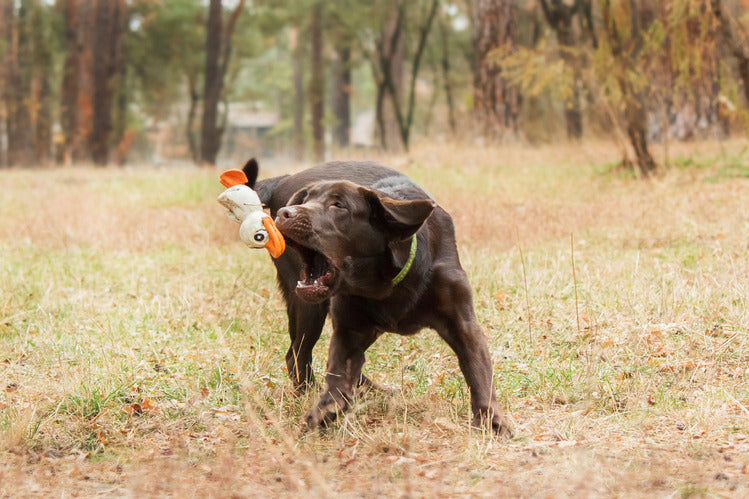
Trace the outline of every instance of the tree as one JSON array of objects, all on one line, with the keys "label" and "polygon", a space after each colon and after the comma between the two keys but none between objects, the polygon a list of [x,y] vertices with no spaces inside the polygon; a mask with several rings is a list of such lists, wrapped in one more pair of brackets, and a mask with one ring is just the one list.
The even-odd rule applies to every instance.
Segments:
[{"label": "tree", "polygon": [[89,141],[93,161],[99,165],[106,165],[109,160],[109,149],[111,144],[113,125],[112,121],[115,90],[119,87],[117,78],[123,79],[125,68],[124,47],[128,29],[128,8],[125,0],[96,1],[95,16],[95,26],[93,48],[93,97],[92,101],[93,117],[92,127]]},{"label": "tree", "polygon": [[[431,0],[425,4],[402,1],[397,3],[375,44],[375,51],[369,55],[377,88],[376,111],[378,126],[383,147],[390,147],[386,141],[384,104],[386,95],[393,111],[402,146],[408,151],[410,142],[416,104],[416,96],[415,91],[421,63],[426,47],[427,40],[439,7],[439,0]],[[417,27],[414,31],[416,38],[416,45],[411,55],[407,97],[404,99],[401,87],[403,55],[405,48],[405,26],[408,21],[409,7],[414,4],[422,10],[416,21]]]},{"label": "tree", "polygon": [[296,27],[291,27],[289,36],[292,64],[294,100],[293,109],[293,134],[294,154],[296,159],[300,160],[304,159],[305,153],[304,119],[305,101],[304,76],[304,52],[303,47],[299,40],[299,29]]},{"label": "tree", "polygon": [[516,136],[520,131],[520,117],[522,96],[518,87],[503,77],[501,66],[496,59],[496,52],[500,50],[506,54],[512,54],[516,48],[518,32],[516,6],[513,0],[477,0],[472,16],[474,48],[474,108],[483,133],[500,137],[504,130],[512,130]]},{"label": "tree", "polygon": [[579,16],[581,28],[592,35],[593,46],[598,45],[593,30],[591,0],[576,0],[571,4],[566,3],[562,0],[541,0],[540,2],[544,16],[556,35],[559,48],[559,55],[566,65],[572,79],[569,85],[572,93],[565,98],[564,107],[567,134],[568,138],[578,140],[582,137],[582,113],[580,105],[580,98],[581,62],[576,55],[575,48],[578,44],[575,36],[573,23],[575,17]]},{"label": "tree", "polygon": [[81,141],[78,132],[78,104],[80,68],[80,59],[81,45],[79,41],[79,23],[80,13],[78,0],[63,0],[58,4],[62,14],[65,49],[66,54],[63,66],[62,84],[60,95],[60,120],[63,137],[64,151],[63,156],[66,163],[81,157]]},{"label": "tree", "polygon": [[324,109],[325,101],[324,96],[325,84],[323,60],[323,4],[317,1],[312,8],[310,23],[311,55],[311,77],[309,87],[309,99],[311,115],[314,160],[320,162],[324,160],[325,153],[324,128]]},{"label": "tree", "polygon": [[9,16],[5,22],[9,25],[6,32],[7,37],[6,60],[6,98],[5,105],[7,117],[6,126],[8,142],[7,161],[8,165],[30,164],[33,158],[31,116],[30,111],[31,79],[32,70],[31,63],[31,42],[29,21],[30,13],[30,5],[27,0],[19,4],[16,11],[12,1],[6,7],[5,14]]},{"label": "tree", "polygon": [[334,68],[333,81],[332,106],[335,122],[333,130],[333,139],[334,145],[340,148],[347,148],[350,143],[350,97],[352,81],[351,78],[351,51],[350,42],[344,41],[339,43],[335,51],[336,57]]},{"label": "tree", "polygon": [[448,112],[448,120],[450,131],[455,134],[457,128],[456,123],[454,98],[451,78],[452,78],[450,58],[450,30],[448,26],[449,20],[445,14],[439,15],[438,23],[441,43],[439,60],[442,80]]},{"label": "tree", "polygon": [[210,0],[206,29],[205,62],[202,123],[201,132],[201,161],[210,164],[215,164],[224,131],[228,109],[219,124],[218,109],[219,102],[224,96],[224,83],[232,50],[232,38],[238,18],[244,8],[245,0],[239,1],[224,29],[223,16],[223,9],[221,0]]},{"label": "tree", "polygon": [[717,21],[721,35],[729,48],[737,63],[739,75],[743,83],[744,96],[747,104],[749,104],[749,36],[745,31],[742,26],[730,13],[726,13],[726,9],[721,0],[710,0],[712,11]]},{"label": "tree", "polygon": [[[621,94],[626,132],[635,155],[636,166],[643,177],[649,177],[656,169],[656,164],[648,148],[646,128],[647,122],[647,110],[644,89],[647,84],[639,72],[640,58],[644,43],[643,36],[649,22],[653,19],[652,13],[634,0],[612,0],[602,0],[601,6],[607,52],[613,64],[613,76]],[[622,163],[630,167],[632,163],[626,153]]]},{"label": "tree", "polygon": [[5,2],[0,5],[0,167],[5,167],[8,163],[7,153],[4,147],[2,147],[2,139],[7,136],[7,127],[9,123],[8,112],[8,104],[10,97],[9,93],[10,83],[10,47],[12,38],[13,2]]}]

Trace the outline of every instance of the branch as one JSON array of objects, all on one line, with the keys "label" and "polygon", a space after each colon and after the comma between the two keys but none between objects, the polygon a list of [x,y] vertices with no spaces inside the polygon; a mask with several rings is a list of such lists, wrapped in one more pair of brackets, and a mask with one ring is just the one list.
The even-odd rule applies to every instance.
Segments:
[{"label": "branch", "polygon": [[547,0],[540,0],[541,7],[545,17],[549,25],[554,28],[556,24],[555,16],[553,16]]},{"label": "branch", "polygon": [[412,76],[410,88],[409,103],[407,126],[407,130],[410,130],[413,118],[414,111],[415,91],[415,85],[420,63],[426,44],[426,40],[431,29],[439,4],[439,0],[433,0],[432,5],[425,24],[420,31],[419,43],[417,49],[414,59],[412,71]]},{"label": "branch", "polygon": [[749,50],[744,46],[746,42],[746,37],[741,33],[737,33],[733,24],[733,19],[730,15],[726,16],[722,8],[722,4],[721,0],[710,0],[711,7],[715,16],[719,22],[720,28],[724,38],[728,43],[734,56],[739,59],[749,59]]}]

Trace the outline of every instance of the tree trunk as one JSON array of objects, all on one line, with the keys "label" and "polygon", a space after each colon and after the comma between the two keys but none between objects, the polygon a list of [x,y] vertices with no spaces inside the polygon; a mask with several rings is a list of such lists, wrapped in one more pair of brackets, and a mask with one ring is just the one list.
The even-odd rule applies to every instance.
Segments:
[{"label": "tree trunk", "polygon": [[237,20],[244,8],[245,0],[239,0],[228,22],[224,29],[222,13],[223,9],[221,0],[210,0],[207,24],[205,69],[204,80],[203,113],[201,127],[201,161],[208,164],[215,164],[221,145],[222,138],[228,116],[226,113],[219,121],[218,110],[218,105],[222,100],[226,101],[224,94],[224,81],[231,55],[232,47],[232,37]]},{"label": "tree trunk", "polygon": [[80,69],[80,56],[81,48],[79,42],[79,17],[78,0],[63,0],[61,4],[62,16],[64,23],[65,55],[62,84],[60,94],[60,122],[63,135],[63,161],[68,164],[81,156],[81,143],[78,133],[78,89]]},{"label": "tree trunk", "polygon": [[93,129],[93,119],[94,69],[94,47],[96,43],[96,23],[97,13],[95,0],[78,0],[79,51],[79,65],[77,101],[77,121],[78,127],[77,132],[80,142],[80,157],[73,157],[77,161],[91,158],[90,151],[90,139]]},{"label": "tree trunk", "polygon": [[194,126],[195,115],[200,98],[197,89],[196,76],[192,75],[188,75],[187,79],[189,99],[189,105],[185,128],[185,132],[192,159],[197,164],[200,160],[200,152],[195,139]]},{"label": "tree trunk", "polygon": [[402,99],[404,52],[404,43],[403,26],[405,14],[405,6],[401,5],[391,16],[384,29],[382,47],[380,51],[380,64],[384,80],[382,90],[383,94],[380,99],[380,121],[378,131],[384,149],[397,153],[401,151],[403,147],[397,116],[395,108]]},{"label": "tree trunk", "polygon": [[91,155],[94,162],[99,165],[106,165],[108,161],[109,138],[111,131],[112,92],[110,77],[113,72],[112,67],[112,62],[109,58],[110,50],[113,7],[109,1],[105,0],[96,1],[96,22],[95,41],[93,47],[93,126],[90,138]]},{"label": "tree trunk", "polygon": [[518,134],[522,99],[519,89],[505,80],[501,73],[501,69],[492,59],[494,52],[504,46],[508,52],[514,52],[518,33],[516,6],[514,0],[478,0],[473,13],[474,73],[474,102],[475,110],[482,132],[497,137],[502,136],[505,130],[511,130]]},{"label": "tree trunk", "polygon": [[32,8],[31,25],[33,52],[33,67],[31,104],[35,110],[32,114],[34,154],[35,158],[39,163],[46,164],[50,158],[52,139],[52,97],[50,81],[51,77],[54,72],[51,50],[48,38],[51,27],[37,2],[32,2]]},{"label": "tree trunk", "polygon": [[730,49],[737,63],[738,71],[743,84],[743,89],[746,103],[749,104],[749,37],[743,29],[742,25],[737,22],[730,12],[726,14],[722,0],[710,0],[713,13],[718,22],[719,29],[724,40]]},{"label": "tree trunk", "polygon": [[5,48],[0,54],[0,117],[2,120],[0,123],[0,169],[8,165],[8,157],[6,148],[8,120],[8,110],[7,106],[10,98],[9,92],[10,84],[9,74],[10,62],[9,43],[12,39],[13,25],[13,2],[3,2],[0,6],[0,44],[3,44]]},{"label": "tree trunk", "polygon": [[206,163],[215,164],[216,159],[220,145],[220,138],[217,125],[218,117],[218,104],[221,96],[222,78],[219,72],[219,62],[221,51],[221,37],[223,21],[222,16],[222,0],[210,0],[208,20],[206,26],[207,33],[206,38],[206,51],[204,79],[203,112],[201,126],[201,160]]},{"label": "tree trunk", "polygon": [[21,2],[15,16],[11,17],[11,40],[7,49],[9,53],[8,80],[9,86],[6,104],[8,119],[7,131],[8,135],[8,165],[30,165],[33,157],[31,118],[30,113],[29,98],[31,94],[31,43],[29,29],[29,2]]},{"label": "tree trunk", "polygon": [[648,148],[646,131],[647,119],[647,115],[643,104],[644,100],[642,96],[635,93],[630,89],[626,94],[625,107],[625,114],[627,134],[629,138],[635,154],[638,167],[642,176],[647,177],[653,174],[657,166]]},{"label": "tree trunk", "polygon": [[442,72],[442,76],[446,102],[448,107],[448,120],[450,131],[454,134],[456,131],[455,110],[453,94],[451,82],[451,76],[450,57],[448,36],[449,32],[445,19],[441,18],[439,23],[441,35],[441,56],[440,65]]},{"label": "tree trunk", "polygon": [[7,138],[9,134],[10,116],[10,103],[12,96],[10,89],[11,87],[11,79],[10,75],[11,67],[11,43],[13,39],[13,23],[14,17],[13,6],[13,2],[4,2],[0,4],[0,44],[4,44],[5,48],[0,57],[0,117],[4,118],[0,124],[0,167],[8,166]]},{"label": "tree trunk", "polygon": [[304,119],[305,113],[304,64],[304,51],[300,42],[299,44],[299,28],[293,27],[290,31],[290,49],[292,53],[292,73],[294,92],[293,128],[294,155],[296,160],[300,161],[304,159],[305,153]]},{"label": "tree trunk", "polygon": [[119,166],[125,164],[133,136],[133,132],[127,133],[127,110],[128,106],[127,83],[127,41],[129,29],[129,17],[125,0],[120,0],[120,6],[115,21],[117,35],[114,41],[113,51],[114,69],[113,81],[115,93],[113,141],[116,145],[116,161]]},{"label": "tree trunk", "polygon": [[[636,2],[632,0],[628,3],[629,13],[629,29],[621,31],[612,15],[612,9],[610,0],[605,0],[601,6],[604,28],[609,44],[609,50],[614,62],[615,77],[622,95],[626,125],[627,134],[636,157],[637,166],[641,175],[648,178],[656,169],[657,165],[648,149],[646,132],[647,126],[647,115],[642,94],[635,89],[631,79],[633,74],[637,74],[635,66],[635,62],[643,43],[639,8]],[[622,163],[628,163],[626,156]]]},{"label": "tree trunk", "polygon": [[350,96],[351,86],[350,49],[349,45],[344,45],[337,50],[337,57],[334,75],[333,102],[333,110],[335,117],[335,126],[333,132],[333,138],[335,146],[341,148],[348,148],[350,141]]},{"label": "tree trunk", "polygon": [[571,5],[565,3],[561,0],[541,0],[542,10],[547,21],[556,34],[560,56],[571,72],[572,80],[569,84],[573,94],[566,98],[564,104],[564,114],[568,139],[579,140],[582,136],[582,114],[580,106],[580,94],[578,86],[578,82],[581,78],[580,62],[573,54],[572,50],[576,45],[573,32],[573,21],[578,11],[584,10],[583,2],[577,0]]},{"label": "tree trunk", "polygon": [[93,57],[93,124],[90,137],[91,156],[94,162],[99,165],[106,165],[109,160],[109,151],[112,139],[113,123],[113,106],[117,77],[121,70],[118,66],[123,63],[123,57],[121,53],[125,48],[121,38],[125,36],[124,31],[127,27],[127,23],[122,20],[127,16],[127,6],[124,0],[97,0],[96,5],[96,20],[94,36]]},{"label": "tree trunk", "polygon": [[323,48],[322,3],[317,3],[313,8],[311,16],[310,27],[311,49],[311,77],[309,90],[310,98],[312,128],[314,161],[319,162],[324,161],[325,153],[324,130],[324,71],[322,54]]}]

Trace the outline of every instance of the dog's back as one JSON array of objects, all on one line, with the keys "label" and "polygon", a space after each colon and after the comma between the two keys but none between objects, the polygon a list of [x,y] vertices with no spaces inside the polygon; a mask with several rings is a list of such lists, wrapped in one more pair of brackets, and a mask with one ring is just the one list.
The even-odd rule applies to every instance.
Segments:
[{"label": "dog's back", "polygon": [[245,165],[245,172],[250,181],[248,185],[257,192],[263,204],[271,209],[271,215],[275,218],[277,210],[286,205],[288,201],[295,192],[311,183],[324,180],[347,180],[362,186],[377,190],[395,199],[415,199],[432,198],[429,194],[412,181],[409,177],[398,171],[373,162],[353,161],[340,161],[321,164],[292,175],[284,175],[261,180],[255,183],[253,179],[257,178],[257,163]]}]

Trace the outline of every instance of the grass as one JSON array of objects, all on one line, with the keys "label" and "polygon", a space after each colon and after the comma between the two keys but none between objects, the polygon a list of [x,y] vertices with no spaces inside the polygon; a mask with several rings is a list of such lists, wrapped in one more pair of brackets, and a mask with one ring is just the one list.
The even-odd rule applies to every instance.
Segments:
[{"label": "grass", "polygon": [[[286,318],[269,259],[262,251],[249,251],[238,241],[236,225],[223,216],[215,198],[221,190],[214,170],[139,167],[112,169],[0,170],[0,495],[276,495],[423,496],[487,495],[558,496],[746,495],[749,484],[749,242],[749,186],[744,174],[746,149],[740,142],[671,145],[674,166],[648,183],[608,170],[618,152],[610,145],[487,148],[424,143],[407,157],[382,158],[423,184],[455,218],[462,261],[472,282],[478,317],[487,334],[495,366],[498,397],[515,422],[516,438],[504,442],[468,429],[470,402],[453,353],[428,330],[414,337],[384,336],[369,350],[365,370],[374,380],[397,388],[396,396],[372,393],[356,401],[354,408],[322,433],[299,433],[299,422],[315,395],[293,396],[285,372]],[[324,371],[328,325],[314,357],[317,375]]]}]

